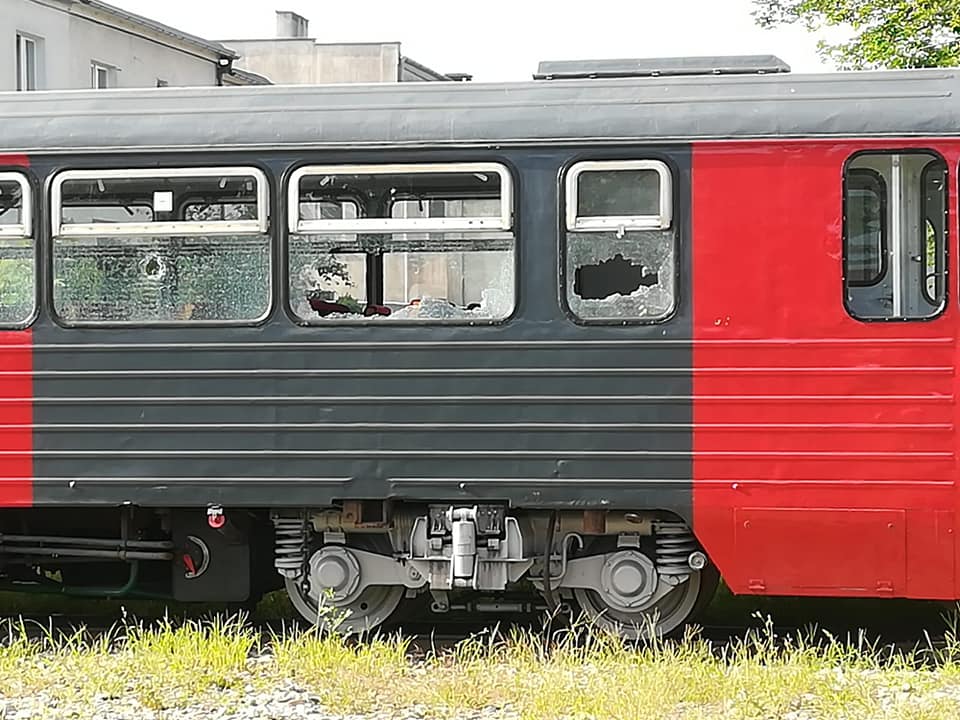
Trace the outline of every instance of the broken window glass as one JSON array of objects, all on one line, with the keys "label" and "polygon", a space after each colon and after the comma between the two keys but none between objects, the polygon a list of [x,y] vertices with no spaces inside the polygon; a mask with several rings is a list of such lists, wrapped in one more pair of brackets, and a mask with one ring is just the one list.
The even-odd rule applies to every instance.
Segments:
[{"label": "broken window glass", "polygon": [[570,310],[580,319],[606,321],[659,320],[669,316],[675,308],[675,236],[673,231],[632,231],[623,233],[612,232],[568,233],[566,251],[566,294]]},{"label": "broken window glass", "polygon": [[0,181],[0,327],[20,326],[29,321],[35,311],[35,252],[33,240],[21,236],[27,233],[23,194],[25,184],[20,176],[7,173]]},{"label": "broken window glass", "polygon": [[[305,322],[333,320],[494,320],[509,317],[514,305],[514,252],[512,234],[492,233],[397,233],[386,235],[323,234],[309,235],[291,235],[289,239],[289,278],[292,310]],[[382,279],[382,294],[379,301],[366,285],[369,274]]]},{"label": "broken window glass", "polygon": [[217,321],[236,322],[255,321],[265,316],[270,306],[270,237],[265,236],[116,237],[55,238],[53,247],[54,307],[59,318],[68,323],[106,322],[143,323]]},{"label": "broken window glass", "polygon": [[[514,308],[514,234],[497,227],[503,222],[505,204],[510,202],[503,175],[491,165],[479,164],[426,169],[422,172],[394,171],[394,166],[340,173],[338,168],[316,168],[296,181],[302,233],[290,234],[288,250],[291,305],[294,313],[306,323],[336,320],[361,321],[487,321],[507,318]],[[353,223],[308,223],[312,220],[359,220]]]},{"label": "broken window glass", "polygon": [[35,273],[33,240],[23,238],[0,238],[0,326],[10,327],[25,324],[32,317],[35,307]]}]

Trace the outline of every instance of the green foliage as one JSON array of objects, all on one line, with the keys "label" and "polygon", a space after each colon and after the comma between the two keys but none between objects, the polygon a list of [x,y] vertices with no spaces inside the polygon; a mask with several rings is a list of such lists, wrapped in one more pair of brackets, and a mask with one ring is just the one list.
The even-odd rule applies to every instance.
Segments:
[{"label": "green foliage", "polygon": [[849,41],[832,45],[821,41],[820,48],[823,56],[834,61],[842,69],[914,68],[960,66],[960,0],[754,0],[756,8],[753,14],[760,26],[769,27],[802,21],[813,32],[827,27],[850,28],[854,36]]}]

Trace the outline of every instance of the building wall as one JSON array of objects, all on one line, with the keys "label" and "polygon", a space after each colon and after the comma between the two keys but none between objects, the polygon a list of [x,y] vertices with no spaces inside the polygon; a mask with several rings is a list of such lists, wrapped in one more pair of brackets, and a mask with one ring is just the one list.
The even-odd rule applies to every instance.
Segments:
[{"label": "building wall", "polygon": [[207,86],[216,84],[216,63],[209,59],[193,56],[185,52],[112,28],[71,15],[59,9],[28,0],[0,0],[0,91],[17,89],[16,36],[19,31],[39,39],[38,80],[39,89],[78,89],[91,87],[91,62],[95,61],[116,68],[110,75],[115,87],[156,87],[158,79],[163,79],[171,86]]},{"label": "building wall", "polygon": [[242,56],[237,66],[264,76],[275,84],[313,84],[397,82],[400,64],[400,43],[338,44],[319,44],[309,38],[278,38],[262,40],[228,40],[223,42]]}]

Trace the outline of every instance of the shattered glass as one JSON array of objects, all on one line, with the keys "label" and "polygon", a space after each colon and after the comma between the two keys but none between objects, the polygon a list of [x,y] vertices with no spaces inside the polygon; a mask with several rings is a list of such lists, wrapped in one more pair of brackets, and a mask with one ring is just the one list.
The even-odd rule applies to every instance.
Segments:
[{"label": "shattered glass", "polygon": [[33,240],[24,238],[0,238],[0,325],[5,326],[21,325],[29,320],[34,312],[35,294],[35,273]]},{"label": "shattered glass", "polygon": [[56,238],[54,242],[54,306],[58,316],[66,322],[141,322],[253,321],[265,316],[270,306],[270,241],[268,236],[132,237]]},{"label": "shattered glass", "polygon": [[[307,322],[336,320],[369,321],[407,320],[412,321],[459,320],[465,322],[502,319],[512,314],[515,293],[513,236],[508,233],[397,233],[381,235],[332,234],[292,235],[289,240],[289,278],[292,309],[298,317]],[[383,272],[383,305],[370,304],[366,283],[366,258],[381,257]]]},{"label": "shattered glass", "polygon": [[566,294],[571,311],[578,317],[585,320],[655,320],[667,317],[675,308],[675,236],[673,231],[630,231],[618,236],[617,232],[595,233],[568,233],[566,252]]}]

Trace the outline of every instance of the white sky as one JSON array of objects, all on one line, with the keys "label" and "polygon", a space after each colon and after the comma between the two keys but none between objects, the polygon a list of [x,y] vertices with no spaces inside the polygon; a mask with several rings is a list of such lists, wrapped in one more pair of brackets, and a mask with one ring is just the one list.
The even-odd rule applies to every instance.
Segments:
[{"label": "white sky", "polygon": [[107,0],[112,4],[210,40],[275,37],[275,10],[292,10],[310,19],[310,34],[320,42],[400,41],[402,53],[440,72],[471,72],[477,81],[528,80],[540,60],[661,57],[725,54],[777,54],[797,72],[830,70],[816,55],[816,39],[799,26],[766,31],[759,28],[751,17],[752,0],[474,0],[467,2],[452,0],[235,0]]}]

